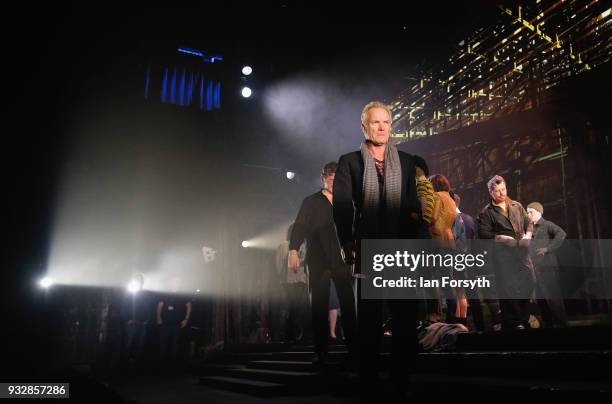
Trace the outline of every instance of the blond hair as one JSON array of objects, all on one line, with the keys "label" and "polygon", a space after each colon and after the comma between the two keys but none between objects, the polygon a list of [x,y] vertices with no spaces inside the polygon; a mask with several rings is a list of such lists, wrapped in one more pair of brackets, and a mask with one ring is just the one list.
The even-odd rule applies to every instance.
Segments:
[{"label": "blond hair", "polygon": [[379,108],[384,109],[388,112],[390,120],[391,123],[392,121],[392,116],[391,109],[388,105],[378,101],[372,101],[365,105],[362,111],[361,116],[361,122],[363,126],[366,126],[368,117],[368,111],[374,108]]}]

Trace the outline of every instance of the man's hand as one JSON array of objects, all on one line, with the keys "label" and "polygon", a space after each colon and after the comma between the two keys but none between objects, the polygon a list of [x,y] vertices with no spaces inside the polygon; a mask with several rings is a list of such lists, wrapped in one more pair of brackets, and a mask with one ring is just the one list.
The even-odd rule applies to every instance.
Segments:
[{"label": "man's hand", "polygon": [[548,251],[548,249],[546,248],[540,248],[536,250],[536,255],[539,256],[544,256]]},{"label": "man's hand", "polygon": [[509,247],[516,247],[517,245],[517,240],[509,236],[505,235],[496,235],[495,237],[495,241],[499,243],[503,244]]},{"label": "man's hand", "polygon": [[181,321],[180,324],[180,328],[185,328],[187,326],[188,322],[188,321],[189,320],[185,319]]},{"label": "man's hand", "polygon": [[290,250],[288,254],[288,268],[296,270],[300,265],[300,261],[299,257],[298,252],[297,250]]},{"label": "man's hand", "polygon": [[351,241],[344,244],[342,248],[344,255],[344,262],[348,265],[353,265],[355,261],[354,244],[355,243]]},{"label": "man's hand", "polygon": [[525,248],[529,247],[531,240],[531,238],[527,238],[523,237],[522,239],[518,241],[518,245],[517,246],[521,247],[525,247]]}]

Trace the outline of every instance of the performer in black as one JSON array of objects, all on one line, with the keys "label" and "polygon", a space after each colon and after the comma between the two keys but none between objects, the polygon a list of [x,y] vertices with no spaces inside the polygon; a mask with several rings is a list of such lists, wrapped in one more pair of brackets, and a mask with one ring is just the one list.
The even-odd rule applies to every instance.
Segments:
[{"label": "performer in black", "polygon": [[288,261],[289,270],[296,269],[300,266],[298,251],[301,244],[306,240],[306,263],[308,267],[310,285],[312,293],[312,327],[315,350],[314,364],[324,364],[328,349],[328,338],[329,334],[328,315],[330,287],[330,277],[334,282],[339,299],[342,313],[341,322],[345,335],[349,355],[354,355],[354,337],[356,326],[355,310],[351,268],[343,262],[334,224],[332,207],[334,178],[337,165],[334,161],[324,165],[321,175],[324,185],[323,189],[307,197],[303,201],[293,227],[290,239]]},{"label": "performer in black", "polygon": [[[359,150],[340,157],[334,183],[334,219],[346,262],[350,264],[356,259],[355,271],[360,273],[360,240],[369,238],[410,239],[426,237],[421,215],[421,207],[416,191],[414,156],[398,150],[390,140],[392,114],[388,106],[379,102],[370,102],[364,108],[361,115],[362,130],[366,138]],[[417,348],[416,326],[417,310],[416,300],[389,300],[388,304],[392,318],[392,374],[398,386],[405,386],[407,382],[406,374],[412,368]],[[361,299],[361,282],[365,280],[360,279],[358,298],[358,321],[360,352],[360,374],[365,384],[377,383],[378,377],[383,301]]]}]

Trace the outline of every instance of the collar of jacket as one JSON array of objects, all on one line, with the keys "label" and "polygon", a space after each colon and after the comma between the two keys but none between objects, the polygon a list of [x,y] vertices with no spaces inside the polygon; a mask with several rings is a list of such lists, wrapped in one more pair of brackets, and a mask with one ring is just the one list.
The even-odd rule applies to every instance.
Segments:
[{"label": "collar of jacket", "polygon": [[[506,196],[505,202],[509,210],[510,206],[516,206],[517,204],[517,202],[513,201],[511,198],[507,197]],[[493,203],[493,200],[491,199],[486,207],[487,208],[492,208],[498,205],[494,205]]]}]

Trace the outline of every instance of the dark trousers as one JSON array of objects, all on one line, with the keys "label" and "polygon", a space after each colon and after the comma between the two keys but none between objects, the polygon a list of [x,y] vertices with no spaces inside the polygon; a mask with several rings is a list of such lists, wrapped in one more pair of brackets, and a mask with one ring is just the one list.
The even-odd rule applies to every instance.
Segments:
[{"label": "dark trousers", "polygon": [[308,297],[308,288],[307,284],[300,282],[297,283],[290,283],[286,284],[287,301],[288,309],[288,314],[285,326],[285,338],[290,341],[303,339],[304,334],[309,335],[309,322],[306,315],[310,310],[310,303]]},{"label": "dark trousers", "polygon": [[145,341],[147,323],[142,321],[129,321],[125,323],[124,347],[126,355],[128,359],[140,359],[143,352]]},{"label": "dark trousers", "polygon": [[469,306],[468,311],[468,316],[471,315],[476,330],[482,332],[486,331],[483,309],[483,305],[487,305],[491,316],[490,320],[491,322],[491,326],[495,325],[501,322],[501,315],[499,301],[495,299],[485,299],[481,301],[476,294],[473,298],[469,298],[470,295],[466,289],[466,294],[468,294],[468,302]]},{"label": "dark trousers", "polygon": [[468,300],[468,316],[471,316],[474,324],[475,330],[483,332],[486,331],[485,321],[483,309],[483,305],[487,306],[491,315],[491,326],[501,322],[501,315],[499,301],[495,299],[488,299],[480,300],[476,291],[472,289],[466,288],[466,296]]},{"label": "dark trousers", "polygon": [[519,325],[529,328],[529,324],[530,308],[528,299],[500,299],[499,303],[500,305],[503,329],[510,329]]},{"label": "dark trousers", "polygon": [[[452,294],[452,290],[448,289],[440,291],[445,298],[446,306],[446,317],[441,317],[441,321],[445,321],[447,323],[456,323],[456,313],[457,301],[455,298],[451,298],[447,297],[449,294],[449,290]],[[440,305],[439,300],[431,298],[426,299],[426,309],[428,315],[437,314],[441,316],[442,312]]]},{"label": "dark trousers", "polygon": [[[491,327],[501,323],[501,312],[498,298],[498,294],[494,287],[483,289],[483,297],[481,300],[477,289],[466,288],[465,291],[469,306],[468,311],[468,316],[471,315],[474,323],[475,329],[484,332],[486,329],[483,307],[486,305],[490,313],[490,317]],[[494,277],[487,275],[487,276],[495,285]]]},{"label": "dark trousers", "polygon": [[[405,381],[407,376],[414,366],[418,344],[416,327],[418,315],[418,300],[401,300],[386,300],[392,320],[391,324],[392,338],[392,355],[391,359],[392,371],[392,377],[400,382]],[[364,382],[377,380],[380,367],[380,352],[382,333],[382,316],[384,300],[376,299],[361,299],[361,283],[371,281],[367,279],[361,279],[359,283],[358,308],[358,327],[360,360],[359,365],[360,376]]]},{"label": "dark trousers", "polygon": [[340,303],[341,315],[340,320],[344,333],[348,350],[350,354],[354,353],[354,346],[356,327],[356,321],[354,293],[350,268],[346,267],[341,271],[332,272],[328,270],[322,271],[315,271],[311,269],[310,276],[310,282],[312,294],[312,322],[313,340],[316,353],[326,353],[328,349],[329,327],[328,315],[329,311],[330,278],[333,278]]},{"label": "dark trousers", "polygon": [[529,328],[528,322],[530,313],[529,306],[529,301],[534,289],[534,274],[528,257],[525,250],[521,248],[511,248],[503,246],[496,246],[496,261],[495,270],[496,288],[499,295],[502,321],[502,327],[507,329],[521,325]]},{"label": "dark trousers", "polygon": [[548,268],[545,270],[536,270],[537,279],[536,286],[536,295],[537,301],[545,327],[562,326],[567,326],[567,318],[558,275],[554,269]]},{"label": "dark trousers", "polygon": [[160,341],[160,355],[162,360],[171,360],[182,359],[184,352],[184,340],[186,328],[181,330],[180,326],[173,326],[162,324],[159,329]]}]

